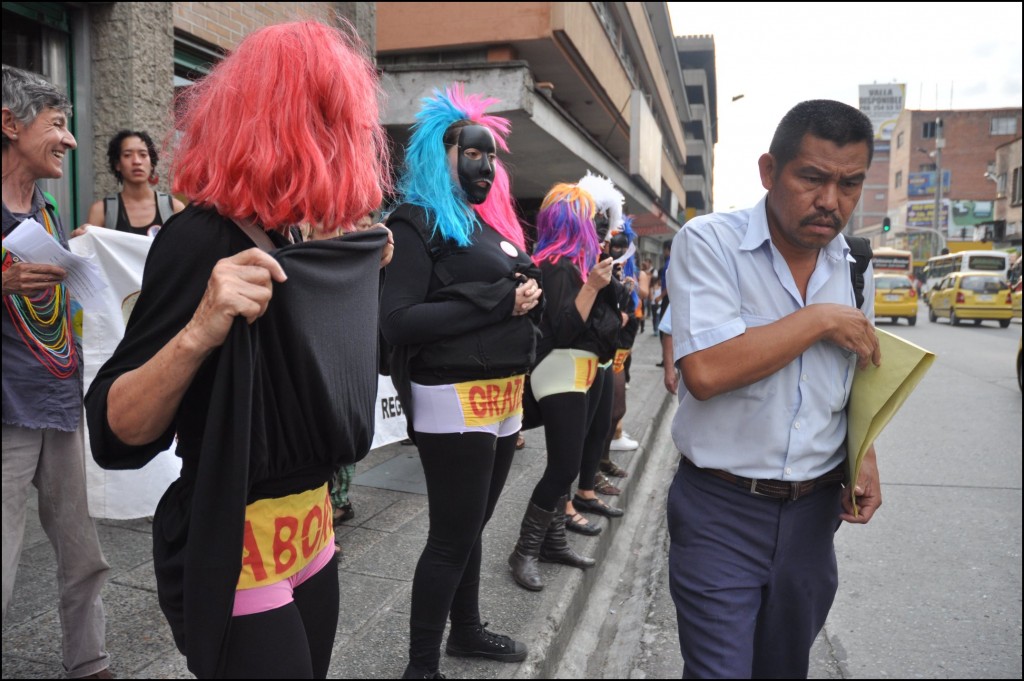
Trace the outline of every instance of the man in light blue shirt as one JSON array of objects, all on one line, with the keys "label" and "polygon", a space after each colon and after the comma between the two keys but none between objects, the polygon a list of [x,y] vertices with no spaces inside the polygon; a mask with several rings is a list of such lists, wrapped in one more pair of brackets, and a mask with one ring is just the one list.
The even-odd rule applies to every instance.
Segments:
[{"label": "man in light blue shirt", "polygon": [[806,678],[810,647],[825,621],[839,584],[832,538],[841,521],[866,524],[881,502],[874,448],[869,449],[856,490],[860,512],[854,517],[849,493],[841,494],[845,459],[846,407],[855,368],[882,361],[873,327],[873,291],[871,271],[865,273],[864,311],[856,307],[847,241],[840,234],[858,202],[872,157],[873,128],[860,111],[839,102],[818,100],[798,104],[781,121],[768,152],[757,161],[766,195],[753,209],[693,218],[674,238],[668,276],[674,359],[681,373],[680,401],[671,432],[682,459],[669,495],[670,575],[686,678]]}]

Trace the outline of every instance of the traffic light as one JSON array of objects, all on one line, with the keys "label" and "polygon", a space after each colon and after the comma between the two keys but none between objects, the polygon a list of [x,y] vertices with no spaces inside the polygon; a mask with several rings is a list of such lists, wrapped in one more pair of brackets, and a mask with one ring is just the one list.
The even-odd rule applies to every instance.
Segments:
[{"label": "traffic light", "polygon": [[882,224],[882,232],[885,233],[889,232],[891,229],[891,221],[889,217],[884,217]]}]

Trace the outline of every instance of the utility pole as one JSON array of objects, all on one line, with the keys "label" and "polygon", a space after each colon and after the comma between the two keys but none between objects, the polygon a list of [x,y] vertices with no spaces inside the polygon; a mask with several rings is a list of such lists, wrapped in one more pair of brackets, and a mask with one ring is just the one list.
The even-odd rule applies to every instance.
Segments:
[{"label": "utility pole", "polygon": [[942,154],[942,150],[945,145],[945,140],[943,134],[943,122],[941,117],[937,117],[935,121],[935,166],[936,178],[935,201],[933,225],[936,232],[943,236],[941,216],[943,187]]}]

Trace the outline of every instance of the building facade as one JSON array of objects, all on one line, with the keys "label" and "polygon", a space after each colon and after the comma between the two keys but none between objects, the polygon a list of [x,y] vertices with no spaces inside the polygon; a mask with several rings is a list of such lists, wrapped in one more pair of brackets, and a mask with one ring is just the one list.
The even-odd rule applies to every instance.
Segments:
[{"label": "building facade", "polygon": [[[372,50],[375,3],[335,2],[120,2],[98,3],[70,2],[4,2],[2,32],[3,63],[38,73],[68,93],[74,107],[70,127],[80,146],[66,161],[64,178],[41,183],[56,199],[66,225],[81,225],[92,202],[118,188],[107,166],[106,150],[109,139],[120,129],[147,130],[159,146],[171,129],[174,93],[208,72],[209,68],[251,31],[270,24],[310,17],[335,25],[347,19]],[[159,188],[167,191],[167,161],[161,159]]]},{"label": "building facade", "polygon": [[1019,255],[1022,244],[1022,178],[1022,139],[1019,135],[1015,140],[997,147],[994,168],[991,173],[986,173],[986,178],[996,183],[996,193],[994,219],[991,224],[982,226],[992,241],[1005,247],[1015,247]]},{"label": "building facade", "polygon": [[[163,3],[14,2],[3,5],[3,63],[37,72],[67,91],[75,108],[71,126],[80,146],[70,157],[63,180],[44,182],[68,224],[81,224],[92,202],[118,188],[107,167],[106,143],[119,129],[146,130],[160,144],[172,129],[174,95],[203,75],[248,33],[269,24],[310,17],[335,25],[348,20],[378,60],[387,97],[382,116],[400,156],[421,97],[453,81],[463,81],[469,90],[501,98],[494,112],[513,121],[509,160],[515,195],[529,223],[553,183],[578,180],[589,170],[609,177],[626,196],[626,212],[634,215],[642,250],[660,259],[660,241],[668,239],[688,217],[711,210],[713,146],[717,138],[713,37],[674,38],[666,3],[560,3],[171,2]],[[159,188],[167,191],[167,159],[161,159]]]},{"label": "building facade", "polygon": [[[488,94],[502,100],[491,111],[512,120],[509,163],[513,170],[513,191],[529,223],[554,182],[575,182],[589,170],[610,178],[626,197],[626,212],[634,216],[642,252],[660,256],[660,241],[670,238],[686,218],[688,192],[685,178],[695,133],[686,133],[690,124],[707,125],[710,90],[694,111],[665,3],[557,2],[489,3],[379,3],[377,9],[377,55],[389,98],[384,120],[399,149],[404,143],[421,98],[454,81],[466,82],[468,91]],[[710,151],[706,147],[694,149],[706,184],[710,189]]]},{"label": "building facade", "polygon": [[683,182],[686,193],[686,219],[713,212],[713,178],[714,146],[717,141],[717,79],[714,37],[710,35],[678,36],[675,41],[691,111],[691,120],[683,124],[688,154]]},{"label": "building facade", "polygon": [[[988,178],[995,167],[998,149],[1020,136],[1021,111],[1020,107],[983,110],[902,111],[893,132],[889,170],[889,196],[888,215],[893,225],[886,245],[911,248],[922,259],[937,253],[941,242],[934,237],[937,230],[946,241],[980,241],[986,238],[985,230],[979,226],[993,221],[997,190],[996,183]],[[937,179],[940,172],[942,180],[939,217],[935,219],[936,192],[939,188]]]}]

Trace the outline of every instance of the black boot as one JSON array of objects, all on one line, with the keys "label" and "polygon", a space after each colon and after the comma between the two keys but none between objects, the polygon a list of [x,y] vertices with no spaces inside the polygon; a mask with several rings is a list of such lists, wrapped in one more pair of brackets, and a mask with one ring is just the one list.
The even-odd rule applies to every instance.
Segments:
[{"label": "black boot", "polygon": [[564,515],[564,505],[554,511],[547,511],[537,506],[531,500],[522,521],[520,536],[514,550],[508,560],[514,580],[521,586],[529,590],[538,591],[544,587],[538,569],[538,558],[541,546],[553,517],[557,515]]},{"label": "black boot", "polygon": [[[559,511],[552,520],[547,529],[546,535],[542,543],[539,556],[541,561],[565,564],[584,569],[595,566],[596,560],[579,555],[568,543],[566,532],[566,515]],[[564,508],[567,497],[562,497],[559,501],[559,508]]]},{"label": "black boot", "polygon": [[527,655],[527,647],[522,643],[514,640],[507,636],[494,633],[486,629],[486,623],[472,627],[453,627],[449,635],[446,646],[446,654],[459,657],[480,657],[503,662],[519,662],[525,659]]}]

